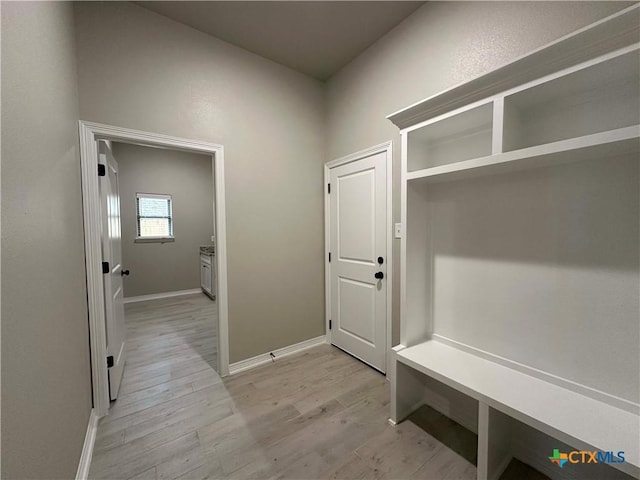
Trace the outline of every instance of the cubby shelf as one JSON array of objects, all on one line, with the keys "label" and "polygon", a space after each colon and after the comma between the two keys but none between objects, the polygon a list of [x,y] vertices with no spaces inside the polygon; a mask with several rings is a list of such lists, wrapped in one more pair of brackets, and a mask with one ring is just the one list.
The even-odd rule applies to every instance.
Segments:
[{"label": "cubby shelf", "polygon": [[640,152],[640,125],[636,125],[613,130],[522,149],[424,169],[407,173],[407,181],[420,180],[429,183],[457,180],[477,176],[495,174],[566,163]]}]

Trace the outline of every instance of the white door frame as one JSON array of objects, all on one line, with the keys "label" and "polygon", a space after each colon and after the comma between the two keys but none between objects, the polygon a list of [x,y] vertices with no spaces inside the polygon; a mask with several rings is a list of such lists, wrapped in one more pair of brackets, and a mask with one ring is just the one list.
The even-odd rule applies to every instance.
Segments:
[{"label": "white door frame", "polygon": [[85,252],[91,356],[92,382],[94,408],[98,417],[107,415],[109,407],[109,396],[106,357],[106,340],[103,284],[101,242],[101,209],[99,188],[97,140],[106,140],[199,153],[212,156],[215,197],[214,204],[214,217],[216,236],[216,248],[218,291],[217,295],[218,309],[218,363],[221,377],[229,374],[227,265],[224,165],[224,149],[222,145],[215,144],[89,122],[80,120],[79,125]]},{"label": "white door frame", "polygon": [[388,377],[390,370],[390,356],[392,329],[392,312],[393,244],[392,191],[392,140],[354,153],[325,163],[324,168],[324,195],[325,199],[324,206],[325,228],[325,310],[326,332],[326,342],[331,344],[331,331],[328,326],[331,314],[331,265],[329,261],[330,243],[330,198],[328,189],[330,170],[335,167],[363,159],[379,153],[385,152],[387,180],[387,192],[386,213],[387,219],[386,232],[387,244],[386,248],[387,274],[386,323],[386,336],[385,357],[386,373]]}]

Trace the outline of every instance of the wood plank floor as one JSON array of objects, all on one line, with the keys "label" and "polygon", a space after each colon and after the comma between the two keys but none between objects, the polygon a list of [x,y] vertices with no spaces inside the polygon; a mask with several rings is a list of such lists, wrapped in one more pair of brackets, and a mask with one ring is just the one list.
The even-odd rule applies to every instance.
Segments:
[{"label": "wood plank floor", "polygon": [[100,422],[89,476],[93,479],[338,479],[475,479],[476,467],[464,456],[465,436],[461,437],[460,448],[449,448],[417,425],[433,414],[419,414],[415,423],[409,420],[394,428],[389,425],[389,384],[383,376],[334,347],[320,346],[223,380],[216,372],[216,305],[203,294],[127,305],[128,357],[119,399],[112,404],[111,414]]}]

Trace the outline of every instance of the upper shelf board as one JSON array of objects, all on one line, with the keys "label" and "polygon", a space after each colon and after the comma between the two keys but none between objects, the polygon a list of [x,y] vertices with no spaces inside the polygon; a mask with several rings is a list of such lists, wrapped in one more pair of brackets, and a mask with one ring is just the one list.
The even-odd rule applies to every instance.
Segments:
[{"label": "upper shelf board", "polygon": [[484,175],[503,173],[564,163],[635,153],[640,153],[640,125],[636,125],[613,130],[522,149],[420,170],[407,173],[407,180],[412,181],[420,180],[429,183],[457,180]]},{"label": "upper shelf board", "polygon": [[555,72],[633,44],[640,41],[640,4],[636,4],[595,23],[574,32],[479,77],[446,90],[387,116],[395,125],[402,129],[480,100],[484,99]]}]

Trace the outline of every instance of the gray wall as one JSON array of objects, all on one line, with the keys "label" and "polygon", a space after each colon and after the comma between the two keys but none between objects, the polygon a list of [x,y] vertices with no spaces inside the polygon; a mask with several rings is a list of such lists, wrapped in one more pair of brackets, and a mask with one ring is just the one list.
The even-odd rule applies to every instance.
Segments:
[{"label": "gray wall", "polygon": [[[210,245],[213,232],[213,178],[211,157],[203,155],[113,142],[113,153],[119,167],[119,183],[121,203],[122,252],[123,267],[130,270],[130,275],[124,278],[124,293],[126,297],[200,288],[199,245]],[[136,231],[136,194],[138,193],[172,194],[172,203],[175,241],[164,243],[135,243]]]},{"label": "gray wall", "polygon": [[91,406],[91,390],[78,146],[78,111],[73,11],[70,3],[43,3],[2,2],[2,133],[2,307],[2,478],[75,478]]},{"label": "gray wall", "polygon": [[233,362],[324,334],[323,231],[324,91],[321,83],[130,3],[112,2],[80,2],[75,5],[76,15],[81,119],[223,144],[225,148],[229,300],[230,360]]},{"label": "gray wall", "polygon": [[[453,86],[482,74],[575,30],[626,7],[629,3],[615,2],[428,2],[397,27],[349,64],[327,82],[327,129],[328,161],[391,139],[394,143],[393,190],[394,221],[398,223],[400,215],[400,149],[398,129],[384,117],[389,114]],[[393,294],[394,344],[399,341],[399,240],[394,242],[394,290]]]}]

